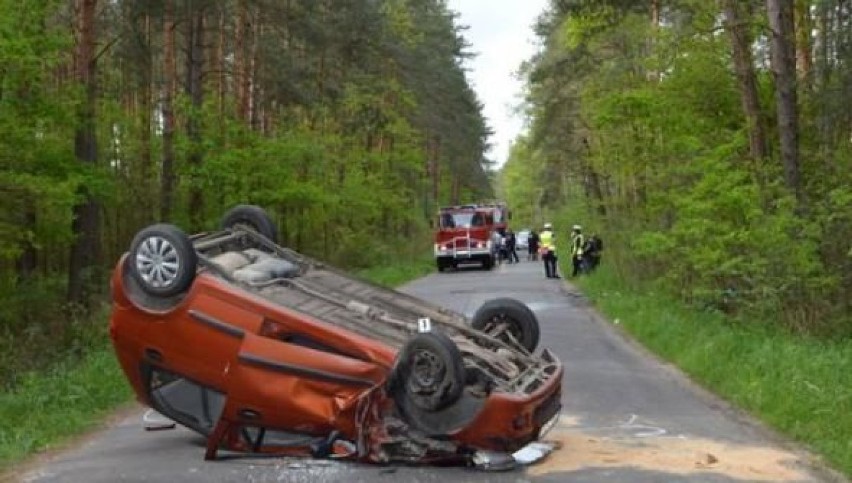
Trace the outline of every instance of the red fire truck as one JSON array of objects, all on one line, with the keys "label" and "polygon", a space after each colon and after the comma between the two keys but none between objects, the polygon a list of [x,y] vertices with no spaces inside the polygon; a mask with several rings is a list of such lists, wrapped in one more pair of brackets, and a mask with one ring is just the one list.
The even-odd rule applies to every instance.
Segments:
[{"label": "red fire truck", "polygon": [[493,267],[497,259],[498,244],[507,227],[509,212],[505,203],[495,202],[494,203],[459,205],[440,208],[434,247],[437,268],[440,272],[450,267],[455,268],[460,264],[471,263],[480,263],[484,269],[489,270]]},{"label": "red fire truck", "polygon": [[505,234],[505,231],[508,227],[508,222],[510,218],[510,212],[506,203],[501,201],[491,201],[478,205],[481,207],[492,211],[494,223],[494,229],[502,235]]}]

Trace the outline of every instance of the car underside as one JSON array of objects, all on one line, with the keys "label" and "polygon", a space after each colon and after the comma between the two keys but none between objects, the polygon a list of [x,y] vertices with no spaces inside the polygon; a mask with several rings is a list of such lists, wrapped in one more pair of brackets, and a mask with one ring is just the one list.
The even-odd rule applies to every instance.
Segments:
[{"label": "car underside", "polygon": [[[121,363],[141,401],[208,437],[207,458],[214,458],[218,449],[287,454],[334,455],[375,462],[465,462],[475,450],[514,451],[538,437],[560,409],[561,364],[549,351],[538,349],[539,333],[533,312],[513,299],[497,299],[482,306],[473,319],[401,292],[378,286],[275,243],[255,207],[244,208],[220,230],[186,237],[169,225],[157,225],[141,233],[118,265],[113,280],[115,307],[110,329]],[[216,410],[205,409],[203,425],[196,417],[183,419],[167,389],[170,385],[200,397],[202,407],[213,401]],[[306,444],[268,444],[273,434],[289,434]],[[188,340],[202,342],[208,336],[209,351],[186,347]]]}]

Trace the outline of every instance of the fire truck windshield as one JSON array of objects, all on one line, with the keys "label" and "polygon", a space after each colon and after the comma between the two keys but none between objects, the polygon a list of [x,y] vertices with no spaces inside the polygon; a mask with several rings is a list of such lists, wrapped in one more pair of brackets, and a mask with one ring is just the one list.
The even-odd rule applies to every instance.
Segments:
[{"label": "fire truck windshield", "polygon": [[467,228],[486,225],[484,217],[481,213],[473,212],[456,212],[452,213],[446,212],[440,216],[440,224],[441,228]]}]

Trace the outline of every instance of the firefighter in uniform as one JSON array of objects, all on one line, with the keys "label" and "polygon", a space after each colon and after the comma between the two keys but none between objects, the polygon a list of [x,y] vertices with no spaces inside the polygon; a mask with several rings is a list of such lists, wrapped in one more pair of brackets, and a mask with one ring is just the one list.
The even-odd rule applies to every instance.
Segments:
[{"label": "firefighter in uniform", "polygon": [[583,271],[584,257],[584,249],[585,241],[582,232],[582,227],[579,225],[574,225],[572,229],[572,236],[571,234],[572,244],[571,252],[573,269],[572,272],[572,277],[575,277]]},{"label": "firefighter in uniform", "polygon": [[539,236],[540,248],[545,269],[546,278],[560,278],[557,272],[557,260],[555,238],[551,223],[546,223],[543,230]]}]

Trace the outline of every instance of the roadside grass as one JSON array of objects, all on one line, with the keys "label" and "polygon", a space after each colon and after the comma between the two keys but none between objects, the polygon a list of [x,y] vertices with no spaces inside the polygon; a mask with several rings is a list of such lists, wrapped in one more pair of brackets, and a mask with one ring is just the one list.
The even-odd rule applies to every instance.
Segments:
[{"label": "roadside grass", "polygon": [[396,287],[411,280],[418,278],[435,271],[435,262],[433,257],[430,256],[426,257],[418,257],[407,260],[400,260],[394,263],[380,265],[358,271],[357,275],[378,284],[388,287]]},{"label": "roadside grass", "polygon": [[[102,327],[101,337],[94,338],[86,355],[72,362],[56,363],[49,369],[23,374],[13,389],[0,394],[0,477],[14,465],[38,453],[61,447],[74,437],[99,426],[110,413],[133,399],[133,394],[115,357],[106,335],[107,322],[105,314],[100,313],[91,320]],[[382,285],[393,287],[426,274],[434,270],[432,257],[424,257],[362,270],[356,273],[361,277]]]},{"label": "roadside grass", "polygon": [[117,407],[131,400],[132,395],[110,347],[104,346],[93,350],[82,359],[73,364],[59,364],[42,373],[31,373],[24,375],[15,389],[0,395],[0,471],[32,454],[60,446],[71,437],[96,427],[102,422],[103,418]]},{"label": "roadside grass", "polygon": [[768,328],[754,321],[734,321],[720,314],[698,311],[663,295],[649,291],[642,293],[624,286],[605,265],[597,272],[575,282],[610,321],[616,321],[646,347],[683,369],[692,379],[823,456],[828,463],[852,478],[852,340],[832,341],[801,337]]}]

